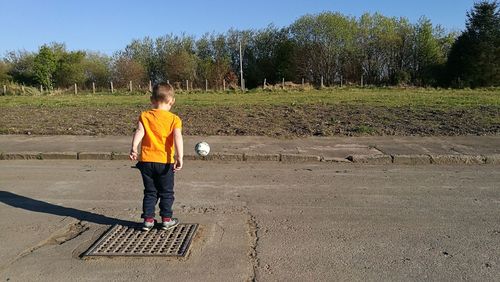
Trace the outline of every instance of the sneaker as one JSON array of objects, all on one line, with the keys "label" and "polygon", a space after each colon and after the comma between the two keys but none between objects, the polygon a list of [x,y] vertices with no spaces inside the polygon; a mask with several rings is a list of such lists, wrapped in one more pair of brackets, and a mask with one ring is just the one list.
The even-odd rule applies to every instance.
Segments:
[{"label": "sneaker", "polygon": [[179,221],[177,220],[179,219],[173,218],[164,217],[163,219],[162,217],[162,228],[163,230],[167,230],[172,228],[178,225]]},{"label": "sneaker", "polygon": [[155,225],[155,221],[154,218],[145,218],[143,224],[142,229],[143,231],[147,231],[151,230],[154,226]]}]

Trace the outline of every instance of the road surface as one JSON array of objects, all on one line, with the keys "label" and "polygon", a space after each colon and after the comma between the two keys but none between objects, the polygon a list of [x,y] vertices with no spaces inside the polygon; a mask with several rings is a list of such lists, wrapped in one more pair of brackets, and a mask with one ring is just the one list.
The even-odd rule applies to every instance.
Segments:
[{"label": "road surface", "polygon": [[0,281],[79,281],[92,280],[115,281],[152,281],[157,279],[177,281],[249,281],[428,280],[451,281],[460,280],[493,281],[500,277],[500,170],[495,166],[402,166],[388,165],[380,166],[322,163],[292,164],[269,162],[219,162],[187,161],[183,170],[176,177],[175,216],[186,222],[200,223],[200,228],[186,259],[147,258],[115,258],[81,259],[80,255],[113,223],[125,224],[140,220],[142,185],[139,173],[131,162],[121,161],[0,161]]}]

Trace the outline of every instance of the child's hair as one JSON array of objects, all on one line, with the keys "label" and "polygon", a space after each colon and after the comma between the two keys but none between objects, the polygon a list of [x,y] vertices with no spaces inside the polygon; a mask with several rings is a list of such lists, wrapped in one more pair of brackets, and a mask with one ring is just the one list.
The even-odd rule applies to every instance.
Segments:
[{"label": "child's hair", "polygon": [[159,84],[154,85],[152,94],[151,99],[156,102],[168,102],[169,100],[174,98],[174,91],[173,87],[169,84],[165,83],[159,83]]}]

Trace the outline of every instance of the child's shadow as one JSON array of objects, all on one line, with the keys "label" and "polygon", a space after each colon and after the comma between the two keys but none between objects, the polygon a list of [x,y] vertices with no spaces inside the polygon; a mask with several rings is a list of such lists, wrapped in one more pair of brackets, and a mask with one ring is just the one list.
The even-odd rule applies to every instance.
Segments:
[{"label": "child's shadow", "polygon": [[119,225],[135,226],[137,223],[130,221],[107,217],[103,215],[71,208],[61,206],[30,198],[5,191],[0,191],[0,202],[14,207],[36,212],[51,214],[55,215],[72,217],[78,220],[92,222],[98,224],[108,225],[121,224]]}]

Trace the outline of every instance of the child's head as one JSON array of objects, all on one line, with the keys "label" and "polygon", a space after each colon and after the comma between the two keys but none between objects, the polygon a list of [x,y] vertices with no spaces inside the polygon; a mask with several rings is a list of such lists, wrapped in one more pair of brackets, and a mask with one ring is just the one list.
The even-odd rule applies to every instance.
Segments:
[{"label": "child's head", "polygon": [[175,101],[175,99],[174,95],[175,95],[173,87],[169,84],[165,83],[161,83],[157,84],[153,87],[153,91],[151,97],[151,102],[154,104],[162,104],[162,103],[166,104],[173,105]]}]

